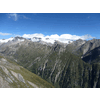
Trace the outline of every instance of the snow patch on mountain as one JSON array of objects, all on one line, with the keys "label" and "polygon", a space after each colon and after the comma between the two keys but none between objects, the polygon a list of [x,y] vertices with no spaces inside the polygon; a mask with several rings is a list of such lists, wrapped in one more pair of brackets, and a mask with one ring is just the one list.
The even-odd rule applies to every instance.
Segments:
[{"label": "snow patch on mountain", "polygon": [[8,39],[0,39],[0,42],[3,43],[8,43],[6,42],[11,41],[15,38],[12,37]]},{"label": "snow patch on mountain", "polygon": [[3,43],[12,42],[10,41],[17,42],[21,42],[25,41],[25,38],[21,37],[12,37],[8,39],[0,39],[0,43],[2,44]]},{"label": "snow patch on mountain", "polygon": [[23,39],[18,39],[18,41],[22,41],[21,42],[25,40]]},{"label": "snow patch on mountain", "polygon": [[8,41],[18,42],[22,42],[26,40],[26,39],[31,41],[34,42],[38,42],[42,44],[51,44],[49,45],[56,43],[54,42],[58,41],[62,43],[68,44],[73,43],[73,41],[80,39],[84,40],[88,39],[93,38],[92,36],[88,35],[80,36],[68,34],[56,35],[58,34],[50,35],[51,36],[48,35],[46,36],[40,33],[41,34],[35,33],[37,34],[24,34],[23,36],[19,36],[12,38],[14,37],[7,39],[2,39],[0,40],[0,44],[10,42]]},{"label": "snow patch on mountain", "polygon": [[54,39],[56,38],[51,38],[45,37],[47,38],[43,37],[42,38],[40,37],[35,37],[27,38],[23,37],[25,38],[21,37],[14,37],[16,38],[3,39],[0,40],[0,44],[11,42],[15,43],[20,42],[24,42],[26,39],[31,41],[34,42],[38,42],[42,44],[46,44],[51,45],[55,43],[57,41],[64,44],[69,44],[73,42],[73,40],[68,39],[64,41],[65,40]]},{"label": "snow patch on mountain", "polygon": [[54,44],[55,41],[58,41],[64,43],[68,43],[66,44],[73,42],[73,40],[60,37],[56,34],[54,35],[49,36],[45,36],[42,34],[25,34],[21,37],[28,38],[34,42],[43,42],[50,43]]},{"label": "snow patch on mountain", "polygon": [[29,39],[32,40],[34,42],[44,41],[45,42],[54,44],[55,40],[59,41],[60,42],[69,44],[70,43],[76,40],[80,39],[84,40],[92,38],[95,38],[93,37],[92,36],[87,34],[88,35],[80,36],[68,34],[56,35],[58,34],[50,35],[51,36],[48,35],[46,36],[40,33],[41,34],[35,33],[37,34],[25,34],[21,37],[27,38],[31,38]]}]

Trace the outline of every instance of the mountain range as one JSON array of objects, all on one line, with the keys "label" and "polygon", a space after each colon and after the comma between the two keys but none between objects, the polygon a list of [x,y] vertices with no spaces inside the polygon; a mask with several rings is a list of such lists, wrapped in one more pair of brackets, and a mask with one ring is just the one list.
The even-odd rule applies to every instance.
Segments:
[{"label": "mountain range", "polygon": [[[9,39],[1,39],[0,42],[0,52],[1,58],[0,62],[2,65],[0,63],[1,72],[0,78],[1,83],[5,82],[5,85],[2,86],[2,83],[0,87],[33,87],[46,87],[65,88],[100,88],[100,43],[100,39],[85,40],[79,39],[75,41],[71,40],[67,40],[66,44],[62,42],[54,39],[54,43],[50,42],[49,38],[44,39],[47,41],[44,41],[39,37],[26,38],[22,37],[13,37]],[[19,66],[20,70],[15,71],[17,69],[11,70],[10,67],[13,66]],[[8,70],[11,75],[10,76],[2,69],[5,68],[5,70]],[[37,82],[33,80],[35,80],[35,78],[31,78],[32,74],[34,76],[32,77],[37,77]],[[8,80],[10,79],[13,83],[10,83],[10,81],[7,81],[7,77],[9,77]],[[6,59],[13,62],[13,63],[8,62]],[[12,77],[16,78],[15,80],[10,77]],[[10,63],[9,67],[7,64]],[[5,67],[5,63],[6,61],[6,66]],[[24,80],[24,82],[21,81]],[[10,85],[8,85],[9,82]],[[26,80],[29,79],[31,80]]]}]

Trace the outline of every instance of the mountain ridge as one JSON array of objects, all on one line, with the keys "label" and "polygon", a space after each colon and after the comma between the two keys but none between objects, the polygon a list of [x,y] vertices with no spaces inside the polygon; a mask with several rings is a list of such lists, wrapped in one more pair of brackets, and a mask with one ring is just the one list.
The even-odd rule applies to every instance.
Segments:
[{"label": "mountain ridge", "polygon": [[[0,43],[6,43],[10,41],[19,40],[19,41],[30,40],[33,42],[37,42],[47,44],[54,44],[54,42],[50,42],[52,41],[48,39],[50,38],[45,38],[45,40],[42,40],[42,38],[38,37],[25,38],[20,36],[15,36],[17,37],[12,37],[8,39],[0,39]],[[68,44],[72,42],[73,42],[73,41],[69,39],[68,38],[66,43]],[[54,41],[60,41],[58,42],[62,43],[64,42],[59,42],[61,41],[55,39]],[[47,41],[45,41],[46,39]],[[48,40],[49,40],[50,41],[48,41]]]},{"label": "mountain ridge", "polygon": [[[84,62],[83,58],[84,58],[86,54],[97,47],[99,47],[100,45],[100,39],[94,39],[86,41],[86,40],[79,39],[68,44],[67,43],[63,43],[59,41],[55,41],[54,44],[50,45],[48,45],[48,43],[35,42],[31,41],[30,39],[26,39],[20,37],[16,37],[13,41],[10,41],[1,45],[0,46],[0,53],[5,57],[14,61],[20,65],[44,79],[50,83],[52,83],[55,87],[66,88],[83,88],[100,87],[99,82],[99,76],[96,74],[99,73],[97,69],[99,69],[99,64],[97,64],[93,63],[92,65],[88,63]],[[24,39],[24,41],[22,40]],[[95,68],[96,66],[96,70]]]}]

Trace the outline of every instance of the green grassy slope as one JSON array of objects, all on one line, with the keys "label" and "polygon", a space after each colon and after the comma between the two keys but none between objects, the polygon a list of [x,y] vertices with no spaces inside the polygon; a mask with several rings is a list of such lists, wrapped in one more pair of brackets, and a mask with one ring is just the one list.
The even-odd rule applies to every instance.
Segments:
[{"label": "green grassy slope", "polygon": [[19,87],[24,88],[34,87],[41,88],[51,88],[55,87],[53,86],[49,83],[44,80],[35,74],[29,71],[21,66],[20,66],[14,62],[10,61],[11,60],[6,60],[6,59],[0,56],[0,77],[1,77],[3,81],[0,83],[5,82],[6,86],[3,86],[3,84],[1,84],[1,87],[16,87],[14,88],[18,87],[21,88]]}]

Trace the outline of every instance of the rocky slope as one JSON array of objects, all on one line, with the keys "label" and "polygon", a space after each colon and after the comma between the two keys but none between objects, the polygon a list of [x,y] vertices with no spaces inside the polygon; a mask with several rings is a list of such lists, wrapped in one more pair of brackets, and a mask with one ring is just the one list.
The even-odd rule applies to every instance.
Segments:
[{"label": "rocky slope", "polygon": [[87,41],[81,40],[77,40],[72,43],[67,45],[66,48],[68,50],[74,54],[79,56],[83,56],[82,57],[88,52],[94,49],[95,49],[95,48],[100,46],[100,39],[94,39]]},{"label": "rocky slope", "polygon": [[53,87],[51,84],[42,79],[38,76],[32,73],[25,69],[21,66],[20,66],[17,64],[11,61],[4,58],[5,57],[0,56],[0,88],[31,88],[29,87],[34,88],[49,88]]},{"label": "rocky slope", "polygon": [[[22,45],[20,49],[16,51],[15,55],[13,56],[16,60],[17,58],[17,64],[18,62],[21,66],[22,65],[30,71],[40,76],[44,79],[51,83],[53,83],[55,87],[91,87],[91,85],[89,84],[91,81],[91,73],[92,67],[88,64],[87,64],[81,60],[81,58],[74,55],[69,52],[60,44],[55,43],[52,47],[47,47],[47,51],[48,51],[46,54],[46,51],[43,53],[40,47],[38,47],[38,44],[36,47],[32,45],[32,47],[30,46],[27,47]],[[45,45],[43,50],[43,52],[46,48]]]},{"label": "rocky slope", "polygon": [[82,59],[86,62],[90,64],[95,63],[100,63],[100,47],[96,47],[95,49],[89,51],[84,55]]},{"label": "rocky slope", "polygon": [[[50,83],[51,83],[56,87],[69,88],[73,88],[73,87],[77,88],[79,87],[83,88],[100,87],[99,76],[99,70],[100,66],[97,62],[97,65],[94,61],[92,64],[89,63],[90,59],[89,59],[86,58],[91,58],[90,55],[90,54],[94,55],[91,57],[94,58],[90,60],[96,60],[99,56],[99,51],[100,41],[99,39],[95,39],[87,41],[82,40],[80,39],[76,41],[74,41],[68,44],[59,42],[60,41],[54,41],[56,42],[52,45],[49,45],[45,43],[35,42],[32,41],[27,39],[22,40],[22,38],[19,39],[17,36],[16,40],[10,41],[6,43],[1,44],[0,47],[0,53],[4,56],[14,61],[30,71],[36,74]],[[100,61],[98,58],[98,62]],[[87,60],[83,60],[85,59],[87,59]],[[96,49],[97,51],[94,50]]]},{"label": "rocky slope", "polygon": [[34,63],[32,67],[37,66],[37,72],[34,72],[49,82],[52,82],[53,83],[55,87],[69,88],[82,87],[91,87],[91,83],[90,85],[91,80],[91,76],[92,72],[91,74],[92,67],[88,64],[87,64],[84,62],[78,57],[72,54],[66,50],[64,52],[60,52],[60,55],[58,51],[54,51],[46,57],[45,57],[41,59],[43,61],[39,61],[35,62]]}]

